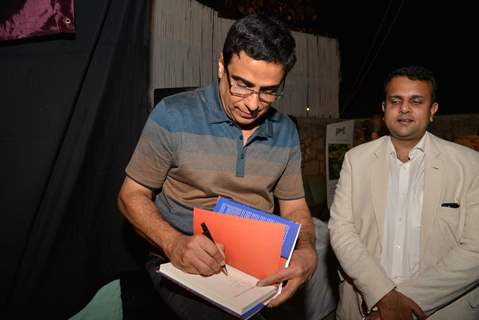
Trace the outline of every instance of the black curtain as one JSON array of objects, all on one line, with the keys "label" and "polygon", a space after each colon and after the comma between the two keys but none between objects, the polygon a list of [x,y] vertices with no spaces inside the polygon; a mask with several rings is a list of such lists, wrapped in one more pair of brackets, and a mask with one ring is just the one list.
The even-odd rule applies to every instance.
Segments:
[{"label": "black curtain", "polygon": [[116,197],[124,176],[124,170],[147,116],[149,1],[123,0],[83,0],[75,2],[76,34],[64,37],[29,39],[25,41],[0,43],[0,251],[0,294],[1,318],[20,318],[29,313],[50,319],[64,319],[79,311],[102,285],[116,278],[124,271],[138,268],[140,261],[131,247],[137,239],[116,207]]}]

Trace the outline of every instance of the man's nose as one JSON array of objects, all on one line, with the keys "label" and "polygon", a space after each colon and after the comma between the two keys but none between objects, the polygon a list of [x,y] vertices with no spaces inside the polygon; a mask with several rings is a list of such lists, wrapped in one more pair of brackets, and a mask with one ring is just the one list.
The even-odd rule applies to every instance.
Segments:
[{"label": "man's nose", "polygon": [[400,108],[400,112],[403,113],[408,113],[410,110],[410,104],[407,102],[403,102],[402,104],[401,102]]},{"label": "man's nose", "polygon": [[248,110],[252,112],[257,111],[260,105],[259,92],[253,92],[252,94],[247,97],[245,103]]}]

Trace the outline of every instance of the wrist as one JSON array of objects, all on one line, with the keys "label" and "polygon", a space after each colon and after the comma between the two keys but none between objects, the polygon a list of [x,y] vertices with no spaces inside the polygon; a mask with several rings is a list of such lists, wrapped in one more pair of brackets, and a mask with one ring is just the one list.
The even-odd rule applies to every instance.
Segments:
[{"label": "wrist", "polygon": [[387,308],[396,303],[397,301],[397,293],[394,287],[392,290],[391,290],[384,295],[376,304],[375,307],[376,305],[379,309],[383,308]]},{"label": "wrist", "polygon": [[309,249],[316,252],[315,246],[315,242],[314,237],[310,237],[306,238],[298,238],[297,244],[296,245],[296,249]]},{"label": "wrist", "polygon": [[168,258],[170,258],[173,253],[174,253],[176,246],[180,241],[181,237],[184,236],[180,233],[176,232],[171,232],[168,236],[164,237],[160,247],[162,247],[161,248]]}]

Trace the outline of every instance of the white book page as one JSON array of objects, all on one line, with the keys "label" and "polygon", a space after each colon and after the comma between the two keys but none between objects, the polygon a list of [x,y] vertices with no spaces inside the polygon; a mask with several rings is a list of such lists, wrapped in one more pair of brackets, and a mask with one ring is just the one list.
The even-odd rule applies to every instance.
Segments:
[{"label": "white book page", "polygon": [[186,273],[174,267],[171,263],[167,263],[160,266],[160,273],[183,285],[207,298],[232,310],[239,314],[241,314],[258,304],[273,296],[276,292],[276,287],[272,286],[260,287],[256,286],[258,279],[238,270],[227,264],[228,276],[221,272],[208,277]]}]

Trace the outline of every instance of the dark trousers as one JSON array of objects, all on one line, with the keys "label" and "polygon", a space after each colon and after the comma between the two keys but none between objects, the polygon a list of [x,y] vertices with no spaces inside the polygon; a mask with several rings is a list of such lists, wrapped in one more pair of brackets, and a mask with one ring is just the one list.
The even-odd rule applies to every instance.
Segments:
[{"label": "dark trousers", "polygon": [[[157,271],[161,263],[167,262],[167,259],[163,256],[155,253],[151,253],[146,264],[147,270],[153,282],[154,288],[159,294],[164,303],[169,306],[172,311],[177,315],[179,319],[186,320],[232,320],[239,319],[212,304],[161,276]],[[256,320],[265,320],[265,318],[259,313],[249,319]]]}]

